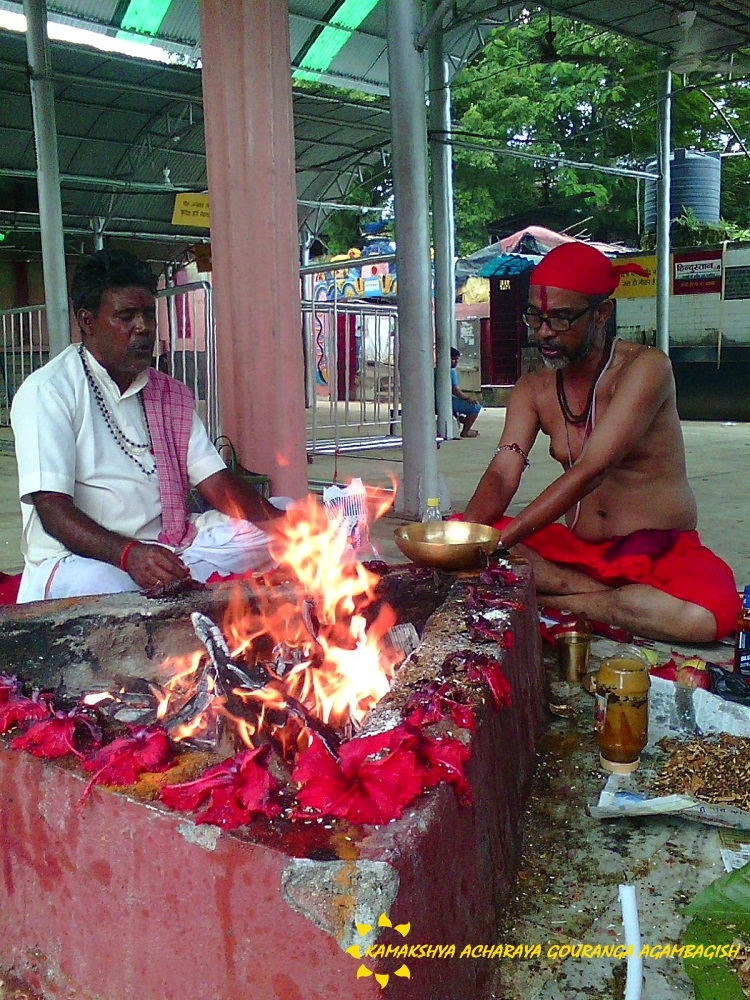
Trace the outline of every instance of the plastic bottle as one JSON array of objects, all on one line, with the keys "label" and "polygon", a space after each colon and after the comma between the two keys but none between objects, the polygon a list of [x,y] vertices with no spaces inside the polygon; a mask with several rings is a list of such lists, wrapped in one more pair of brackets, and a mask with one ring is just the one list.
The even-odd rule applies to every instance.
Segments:
[{"label": "plastic bottle", "polygon": [[440,498],[436,497],[429,497],[426,502],[426,507],[422,515],[422,523],[442,522],[442,516],[440,508]]},{"label": "plastic bottle", "polygon": [[744,590],[743,605],[737,620],[735,640],[734,667],[734,672],[740,674],[745,680],[750,680],[750,586],[746,586]]}]

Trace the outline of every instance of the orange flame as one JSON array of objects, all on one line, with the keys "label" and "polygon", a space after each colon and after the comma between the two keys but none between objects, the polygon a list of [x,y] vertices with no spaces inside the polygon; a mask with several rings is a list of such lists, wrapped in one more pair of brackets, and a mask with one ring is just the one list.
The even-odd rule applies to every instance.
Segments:
[{"label": "orange flame", "polygon": [[[300,711],[288,713],[284,725],[266,718],[271,712],[288,708],[288,699],[295,699],[308,712],[335,728],[360,725],[371,708],[387,693],[402,654],[383,640],[397,619],[392,609],[383,604],[369,626],[364,613],[374,598],[379,578],[358,562],[350,547],[343,519],[332,520],[313,496],[291,506],[284,519],[274,523],[269,549],[278,566],[273,578],[283,581],[269,588],[263,580],[248,580],[253,599],[240,587],[232,592],[223,630],[234,659],[241,657],[250,667],[259,662],[269,670],[272,680],[258,690],[234,689],[231,696],[253,707],[254,721],[236,716],[217,692],[209,709],[171,734],[178,741],[203,732],[218,714],[229,720],[247,745],[253,747],[253,737],[265,723],[287,755],[304,748],[310,738]],[[153,689],[159,701],[158,719],[175,715],[194,694],[204,651],[199,650],[187,657],[167,659],[161,669],[170,677],[161,690]],[[394,491],[368,489],[368,508],[379,516],[393,504]]]},{"label": "orange flame", "polygon": [[[283,526],[271,542],[271,552],[288,583],[269,590],[254,584],[255,611],[236,593],[223,628],[234,656],[265,642],[266,655],[259,653],[257,657],[267,664],[276,653],[285,661],[279,684],[285,692],[322,720],[336,727],[352,722],[359,725],[373,705],[386,694],[402,654],[383,643],[383,637],[396,621],[395,613],[385,604],[369,628],[362,613],[373,600],[379,578],[355,559],[341,520],[330,520],[324,508],[312,496],[291,506]],[[259,696],[278,707],[279,692],[267,686]],[[393,495],[375,497],[380,510],[389,509]]]}]

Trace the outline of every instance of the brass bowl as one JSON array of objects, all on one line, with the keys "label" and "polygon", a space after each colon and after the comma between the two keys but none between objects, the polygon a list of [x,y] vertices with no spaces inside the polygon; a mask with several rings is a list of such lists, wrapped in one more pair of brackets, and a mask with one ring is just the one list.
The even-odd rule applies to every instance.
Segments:
[{"label": "brass bowl", "polygon": [[500,532],[491,526],[459,521],[405,524],[394,532],[397,546],[410,560],[427,567],[448,570],[470,570],[486,565],[486,558],[499,546]]}]

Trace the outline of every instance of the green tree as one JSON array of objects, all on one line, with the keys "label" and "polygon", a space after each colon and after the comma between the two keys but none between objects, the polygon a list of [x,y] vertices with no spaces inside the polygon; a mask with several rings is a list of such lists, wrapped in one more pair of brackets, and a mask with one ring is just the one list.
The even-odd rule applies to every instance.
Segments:
[{"label": "green tree", "polygon": [[[656,51],[588,26],[554,17],[549,16],[534,8],[524,11],[515,23],[496,29],[487,47],[455,80],[452,87],[456,145],[454,149],[457,241],[463,255],[486,243],[491,222],[560,206],[571,224],[583,219],[594,238],[640,243],[639,207],[644,196],[643,182],[574,167],[574,161],[623,166],[641,166],[657,155]],[[673,78],[672,146],[724,151],[734,139],[727,122],[750,142],[750,90],[747,84],[705,74],[696,81]],[[728,221],[745,224],[750,206],[747,159],[738,157],[726,161],[723,210]],[[477,150],[488,142],[497,148],[550,157],[564,156],[571,164],[558,165]]]}]

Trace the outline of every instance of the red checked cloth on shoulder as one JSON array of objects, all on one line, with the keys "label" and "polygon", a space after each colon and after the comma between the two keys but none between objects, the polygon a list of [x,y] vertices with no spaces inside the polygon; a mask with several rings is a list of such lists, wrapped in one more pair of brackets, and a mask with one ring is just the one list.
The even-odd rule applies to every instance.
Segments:
[{"label": "red checked cloth on shoulder", "polygon": [[182,549],[192,541],[196,533],[194,526],[189,522],[186,503],[190,485],[187,469],[188,449],[195,405],[192,392],[182,383],[155,369],[150,369],[148,382],[141,392],[156,464],[162,510],[162,531],[157,539],[161,543]]},{"label": "red checked cloth on shoulder", "polygon": [[[644,584],[667,593],[676,598],[705,608],[713,614],[717,623],[717,640],[733,633],[741,605],[733,572],[727,564],[702,544],[697,531],[665,531],[644,529],[623,537],[600,542],[588,542],[579,538],[564,525],[555,523],[527,537],[522,543],[550,561],[580,570],[590,577],[610,587],[619,587],[628,584]],[[504,516],[493,526],[501,530],[513,520]]]}]

